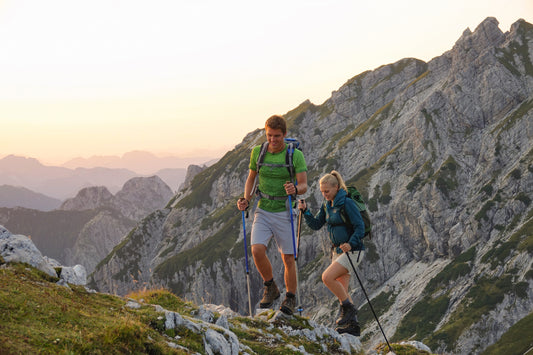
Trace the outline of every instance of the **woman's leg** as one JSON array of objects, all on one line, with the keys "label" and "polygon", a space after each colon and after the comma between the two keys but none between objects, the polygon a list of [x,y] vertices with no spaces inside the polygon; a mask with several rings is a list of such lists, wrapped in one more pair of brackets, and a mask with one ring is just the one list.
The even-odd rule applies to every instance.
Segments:
[{"label": "woman's leg", "polygon": [[338,298],[341,303],[349,298],[348,289],[348,283],[346,283],[346,275],[349,282],[349,277],[348,270],[343,266],[336,262],[332,262],[328,268],[324,271],[322,275],[322,279],[324,283],[333,294]]},{"label": "woman's leg", "polygon": [[349,292],[349,290],[350,274],[348,273],[342,275],[337,278],[337,281],[341,283],[345,290],[347,295],[350,302],[351,303],[353,303],[351,296]]}]

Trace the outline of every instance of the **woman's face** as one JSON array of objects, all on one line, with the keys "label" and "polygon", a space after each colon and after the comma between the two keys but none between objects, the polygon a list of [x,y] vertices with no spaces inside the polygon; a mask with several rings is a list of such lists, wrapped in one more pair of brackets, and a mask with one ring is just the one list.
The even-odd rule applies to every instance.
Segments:
[{"label": "woman's face", "polygon": [[324,184],[320,184],[320,189],[322,194],[327,201],[333,201],[340,187],[336,186],[331,186],[333,185],[326,183],[322,183]]}]

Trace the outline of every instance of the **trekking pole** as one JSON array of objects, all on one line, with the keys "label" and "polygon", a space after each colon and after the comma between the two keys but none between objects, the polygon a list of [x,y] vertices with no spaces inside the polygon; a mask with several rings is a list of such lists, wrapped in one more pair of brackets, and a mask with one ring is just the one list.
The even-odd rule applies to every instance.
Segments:
[{"label": "trekking pole", "polygon": [[[300,243],[301,228],[302,218],[302,211],[303,210],[299,209],[298,221],[297,230],[297,251],[295,257],[295,262],[297,266],[298,264],[299,249]],[[297,296],[298,306],[297,310],[299,313],[301,317],[303,309],[301,302],[300,295],[300,287],[297,287]],[[297,267],[297,275],[296,273],[297,281],[297,286],[299,286],[299,282],[298,269]]]},{"label": "trekking pole", "polygon": [[[297,255],[296,240],[294,230],[294,225],[292,209],[292,196],[288,194],[289,206],[289,210],[291,226],[292,237],[293,249],[295,261],[296,281],[297,283],[296,288],[297,286],[298,304],[300,304],[299,293],[299,285],[298,274]],[[300,311],[301,306],[298,306],[298,310]]]},{"label": "trekking pole", "polygon": [[370,307],[373,314],[382,333],[384,337],[388,347],[391,352],[393,351],[391,346],[380,323],[368,296],[364,287],[363,286],[362,282],[357,273],[355,268],[349,255],[349,253],[346,253],[346,254],[358,281]]},{"label": "trekking pole", "polygon": [[250,317],[253,317],[252,310],[251,300],[250,285],[250,279],[248,261],[246,237],[245,216],[245,211],[242,211],[243,232],[244,238],[245,259],[245,266],[247,282],[248,299],[249,307],[249,313]]}]

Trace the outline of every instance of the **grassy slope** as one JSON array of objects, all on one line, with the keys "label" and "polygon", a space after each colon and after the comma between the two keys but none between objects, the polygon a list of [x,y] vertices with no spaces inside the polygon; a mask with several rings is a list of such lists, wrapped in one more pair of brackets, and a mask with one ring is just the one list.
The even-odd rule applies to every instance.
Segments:
[{"label": "grassy slope", "polygon": [[[130,294],[130,298],[138,300],[143,305],[138,310],[126,307],[126,299],[106,294],[88,292],[84,287],[71,285],[69,288],[55,284],[59,279],[47,275],[25,264],[13,263],[3,264],[0,257],[0,353],[13,354],[37,353],[44,354],[115,354],[120,353],[155,354],[187,354],[196,353],[205,354],[203,335],[193,332],[186,328],[165,329],[163,314],[155,311],[154,303],[168,310],[180,313],[186,318],[197,311],[198,307],[182,300],[166,290],[153,290]],[[308,353],[344,354],[335,339],[318,339],[315,343],[304,337],[287,335],[287,329],[311,328],[306,318],[292,317],[280,324],[268,322],[259,318],[237,317],[229,319],[230,328],[238,337],[241,344],[248,346],[250,350],[258,354],[299,354],[285,345],[303,346]],[[392,344],[397,354],[426,354],[409,346]],[[177,349],[168,346],[169,341],[181,347]],[[327,345],[326,353],[322,348],[322,343]],[[382,344],[383,353],[388,352]]]}]

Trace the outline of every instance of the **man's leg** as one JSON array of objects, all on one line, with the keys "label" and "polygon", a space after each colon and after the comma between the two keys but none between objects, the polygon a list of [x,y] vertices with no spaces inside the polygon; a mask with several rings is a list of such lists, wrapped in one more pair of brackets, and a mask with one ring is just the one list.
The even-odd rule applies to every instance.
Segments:
[{"label": "man's leg", "polygon": [[288,292],[295,294],[297,289],[296,265],[295,260],[293,254],[282,254],[284,265],[284,278],[287,291]]},{"label": "man's leg", "polygon": [[266,254],[267,247],[262,244],[253,244],[251,248],[254,261],[256,267],[263,279],[263,281],[268,281],[273,279],[272,266]]},{"label": "man's leg", "polygon": [[270,262],[266,254],[266,246],[262,244],[252,244],[252,253],[256,267],[260,274],[263,279],[264,287],[263,295],[260,301],[260,308],[267,308],[271,306],[274,301],[279,298],[280,294],[279,290],[273,279],[272,267]]},{"label": "man's leg", "polygon": [[284,313],[291,315],[294,313],[296,306],[296,296],[297,284],[296,265],[295,260],[293,254],[282,254],[285,269],[284,272],[284,278],[287,291],[286,296],[281,305],[280,310]]}]

